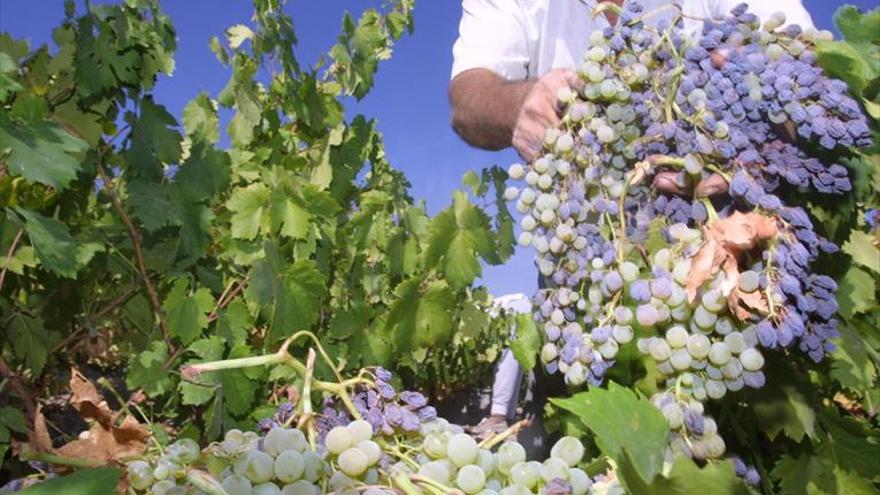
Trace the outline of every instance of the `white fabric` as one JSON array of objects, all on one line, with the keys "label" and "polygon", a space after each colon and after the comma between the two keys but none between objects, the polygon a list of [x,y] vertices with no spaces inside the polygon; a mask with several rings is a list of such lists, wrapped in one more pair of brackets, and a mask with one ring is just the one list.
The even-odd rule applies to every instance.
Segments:
[{"label": "white fabric", "polygon": [[[535,78],[554,68],[574,68],[588,47],[589,33],[609,26],[604,14],[592,19],[591,13],[596,1],[570,0],[463,0],[459,36],[453,47],[454,60],[452,70],[452,77],[468,69],[485,68],[492,70],[508,81]],[[685,30],[697,33],[703,24],[698,19],[721,18],[742,0],[641,0],[646,12],[674,1],[681,5],[683,13],[692,19],[685,19]],[[756,0],[750,10],[765,21],[773,12],[781,11],[786,14],[787,22],[799,24],[802,28],[813,27],[812,19],[800,0]],[[662,14],[650,18],[649,22],[655,24],[662,19],[669,19],[674,10],[670,9]]]},{"label": "white fabric", "polygon": [[[497,366],[492,387],[492,400],[490,414],[510,417],[514,416],[519,393],[521,379],[523,374],[518,363],[510,349],[505,349]],[[529,298],[522,293],[500,296],[494,300],[493,306],[512,313],[525,314],[530,313],[532,309],[532,304]],[[511,334],[516,329],[511,327]]]}]

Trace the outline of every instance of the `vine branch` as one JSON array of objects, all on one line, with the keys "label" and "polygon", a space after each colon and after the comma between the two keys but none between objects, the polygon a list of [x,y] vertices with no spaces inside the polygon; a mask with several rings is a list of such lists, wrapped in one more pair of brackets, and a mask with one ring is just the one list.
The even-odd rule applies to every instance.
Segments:
[{"label": "vine branch", "polygon": [[24,231],[23,227],[20,227],[15,236],[6,254],[3,266],[1,271],[0,269],[0,289],[2,289],[6,273],[12,256],[22,236]]}]

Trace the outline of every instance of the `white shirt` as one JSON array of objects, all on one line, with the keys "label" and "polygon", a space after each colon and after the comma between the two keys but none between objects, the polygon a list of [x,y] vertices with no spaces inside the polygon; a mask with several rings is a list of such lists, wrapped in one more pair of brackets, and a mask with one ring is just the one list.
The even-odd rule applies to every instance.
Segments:
[{"label": "white shirt", "polygon": [[[507,80],[522,80],[537,77],[554,68],[575,68],[586,50],[590,33],[608,27],[609,23],[603,14],[593,19],[591,13],[596,1],[570,0],[463,0],[459,36],[453,47],[453,60],[452,77],[468,69],[485,68],[492,70]],[[682,8],[682,13],[693,19],[685,19],[685,31],[698,33],[702,26],[702,21],[696,19],[720,19],[743,0],[675,0]],[[800,0],[755,0],[755,4],[748,9],[764,21],[777,11],[785,12],[788,23],[798,24],[803,28],[813,27],[812,19]],[[645,13],[673,1],[673,0],[641,0]],[[668,9],[661,15],[650,18],[653,25],[661,19],[670,19],[675,9]]]}]

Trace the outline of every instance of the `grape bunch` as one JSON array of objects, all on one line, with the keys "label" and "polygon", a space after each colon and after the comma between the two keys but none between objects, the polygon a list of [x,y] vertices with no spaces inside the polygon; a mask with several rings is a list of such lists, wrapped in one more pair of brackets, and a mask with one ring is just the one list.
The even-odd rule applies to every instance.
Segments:
[{"label": "grape bunch", "polygon": [[[416,392],[393,392],[391,373],[379,367],[363,369],[346,393],[346,401],[337,392],[334,400],[325,400],[322,413],[308,413],[300,404],[282,403],[273,416],[259,422],[257,431],[228,430],[221,441],[213,443],[203,449],[193,440],[181,439],[164,449],[127,464],[127,481],[136,493],[155,495],[314,495],[329,493],[347,495],[438,494],[517,495],[521,494],[578,495],[619,492],[620,486],[613,472],[592,478],[580,467],[586,450],[578,438],[564,436],[552,447],[549,458],[540,461],[527,459],[525,448],[510,438],[519,426],[479,443],[459,426],[438,417],[423,395]],[[401,408],[413,414],[411,420],[401,420]],[[380,411],[380,418],[367,419],[370,412]]]}]

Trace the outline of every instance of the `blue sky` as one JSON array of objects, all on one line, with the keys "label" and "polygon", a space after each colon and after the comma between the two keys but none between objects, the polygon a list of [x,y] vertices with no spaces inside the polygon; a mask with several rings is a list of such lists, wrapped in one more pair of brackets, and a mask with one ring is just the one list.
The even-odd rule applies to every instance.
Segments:
[{"label": "blue sky", "polygon": [[[349,115],[360,113],[376,118],[383,134],[391,164],[404,171],[411,181],[413,197],[426,200],[430,213],[435,213],[447,205],[465,172],[497,164],[505,167],[517,159],[513,151],[487,152],[469,147],[451,131],[447,87],[452,58],[451,49],[457,33],[462,4],[454,0],[417,0],[415,14],[415,33],[402,39],[396,46],[394,56],[380,66],[374,89],[363,101],[349,107]],[[229,25],[250,22],[251,2],[244,0],[165,0],[162,7],[172,17],[178,32],[177,69],[172,77],[160,80],[155,90],[156,98],[178,117],[185,103],[203,89],[213,96],[226,84],[229,73],[207,49],[211,36],[220,36]],[[297,52],[301,62],[311,64],[322,51],[332,45],[338,32],[342,13],[347,9],[358,15],[364,8],[380,5],[380,1],[321,0],[308,2],[292,0],[287,7],[293,18],[300,43]],[[33,46],[49,42],[52,28],[63,18],[63,2],[59,0],[1,0],[0,5],[0,30],[29,39]],[[536,286],[531,252],[522,248],[505,266],[484,268],[484,282],[494,294],[517,292],[531,293]],[[877,7],[878,0],[861,0],[846,2],[823,0],[803,0],[818,28],[833,29],[831,15],[841,5],[848,3],[866,9]]]}]

